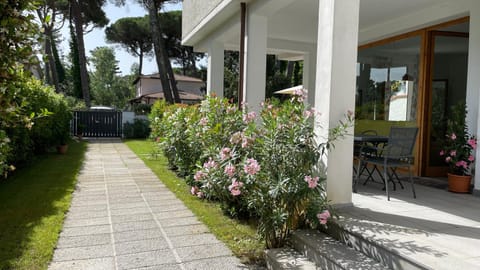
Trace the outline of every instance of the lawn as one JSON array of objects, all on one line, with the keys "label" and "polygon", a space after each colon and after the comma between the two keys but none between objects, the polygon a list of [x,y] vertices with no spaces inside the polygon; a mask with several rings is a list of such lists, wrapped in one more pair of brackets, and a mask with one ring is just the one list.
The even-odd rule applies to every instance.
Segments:
[{"label": "lawn", "polygon": [[72,142],[69,146],[68,153],[64,155],[53,153],[40,156],[30,165],[15,172],[12,176],[5,180],[0,180],[0,269],[26,269],[31,270],[46,269],[51,258],[62,226],[65,214],[69,207],[77,176],[82,163],[86,147],[85,143]]},{"label": "lawn", "polygon": [[154,158],[151,153],[155,146],[152,142],[143,140],[130,140],[125,142],[145,163],[158,177],[179,199],[183,201],[188,208],[204,223],[217,238],[225,243],[239,259],[246,263],[258,263],[263,261],[264,242],[259,239],[256,233],[256,229],[253,225],[247,224],[238,220],[232,219],[225,216],[218,205],[204,200],[201,200],[196,197],[191,195],[189,186],[173,172],[168,169],[166,157],[159,155]]}]

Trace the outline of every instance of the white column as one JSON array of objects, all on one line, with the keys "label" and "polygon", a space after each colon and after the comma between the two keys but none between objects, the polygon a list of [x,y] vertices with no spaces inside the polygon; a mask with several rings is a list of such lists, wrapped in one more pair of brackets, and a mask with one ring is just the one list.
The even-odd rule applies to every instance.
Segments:
[{"label": "white column", "polygon": [[308,90],[308,94],[307,101],[308,104],[313,107],[315,102],[315,88],[316,66],[316,51],[312,51],[314,52],[309,52],[304,54],[303,67],[303,77],[302,79],[304,88]]},{"label": "white column", "polygon": [[[472,8],[470,12],[469,48],[468,55],[468,64],[467,87],[467,97],[466,99],[468,112],[467,121],[470,132],[478,136],[480,135],[480,112],[479,108],[480,100],[480,76],[479,78],[480,71],[480,2],[475,1],[475,3],[472,3]],[[474,182],[474,193],[480,196],[480,150],[478,147],[476,151],[476,156]]]},{"label": "white column", "polygon": [[210,42],[208,49],[208,57],[207,62],[208,60],[207,79],[207,95],[214,94],[217,96],[222,98],[224,95],[224,49],[223,44],[217,41]]},{"label": "white column", "polygon": [[254,14],[250,14],[247,10],[247,22],[245,42],[245,53],[244,57],[245,61],[245,68],[243,90],[244,101],[248,104],[249,109],[258,112],[260,109],[260,104],[265,98],[266,76],[267,35],[267,21],[266,17],[259,16]]},{"label": "white column", "polygon": [[[358,39],[359,7],[359,0],[319,0],[319,13],[317,47],[315,109],[321,113],[320,121],[316,126],[315,131],[321,141],[328,136],[328,129],[336,126],[348,110],[354,110],[355,104],[355,96],[357,49]],[[352,172],[353,136],[347,136],[346,138],[335,143],[335,147],[322,162],[327,166],[327,196],[332,203],[338,205],[351,204],[352,188]],[[349,133],[353,135],[353,127]]]}]

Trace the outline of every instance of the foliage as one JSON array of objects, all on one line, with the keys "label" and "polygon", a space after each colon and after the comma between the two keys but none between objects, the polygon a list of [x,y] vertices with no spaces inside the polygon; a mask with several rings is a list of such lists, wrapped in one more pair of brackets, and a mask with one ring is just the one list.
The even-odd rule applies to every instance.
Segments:
[{"label": "foliage", "polygon": [[187,175],[187,183],[192,184],[191,193],[198,197],[218,201],[225,213],[240,218],[253,217],[259,220],[259,232],[265,240],[267,247],[277,247],[283,245],[289,231],[305,224],[315,227],[320,223],[325,224],[329,214],[323,183],[325,172],[316,170],[320,157],[333,147],[333,141],[346,134],[347,130],[352,124],[352,113],[347,114],[347,121],[341,123],[330,131],[330,138],[325,142],[317,146],[313,130],[315,112],[306,108],[303,102],[305,97],[303,92],[283,103],[276,101],[264,103],[260,120],[255,112],[241,111],[225,100],[210,97],[203,101],[200,107],[183,107],[179,108],[155,105],[151,112],[162,112],[162,116],[156,115],[151,134],[160,141],[159,145],[169,160],[170,166],[177,166],[182,175]]},{"label": "foliage", "polygon": [[0,175],[6,177],[7,173],[15,168],[8,163],[7,158],[12,155],[12,148],[11,144],[12,138],[8,138],[7,128],[11,129],[15,126],[24,126],[31,127],[33,118],[44,115],[40,111],[34,112],[29,111],[24,108],[27,99],[19,93],[18,90],[24,67],[26,70],[36,63],[36,58],[33,53],[33,46],[40,32],[33,15],[36,8],[34,1],[26,0],[21,0],[17,1],[0,1],[0,29],[2,42],[0,42]]},{"label": "foliage", "polygon": [[124,124],[123,129],[123,133],[125,138],[145,138],[149,137],[150,131],[149,125],[149,121],[145,119],[143,119],[135,118],[133,123],[128,122]]},{"label": "foliage", "polygon": [[250,224],[226,217],[217,203],[204,200],[203,201],[196,199],[196,197],[190,196],[188,191],[190,187],[172,172],[168,170],[167,162],[164,156],[160,155],[156,158],[152,158],[147,155],[155,146],[155,142],[135,140],[130,140],[125,142],[145,163],[170,190],[200,219],[218,239],[226,243],[226,244],[236,256],[241,258],[242,262],[249,263],[254,263],[263,260],[264,243],[256,236],[254,224]]},{"label": "foliage", "polygon": [[[8,161],[16,166],[24,163],[32,159],[34,154],[43,153],[50,147],[55,146],[59,144],[66,143],[70,135],[69,126],[71,115],[66,101],[62,94],[57,94],[53,88],[42,84],[42,82],[32,77],[25,75],[21,75],[15,84],[16,88],[14,94],[22,98],[22,110],[26,112],[34,112],[43,111],[43,116],[39,117],[36,117],[35,122],[25,125],[14,125],[7,128],[6,131],[11,141],[11,144],[15,151],[8,155]],[[48,117],[42,117],[47,115]]]},{"label": "foliage", "polygon": [[474,157],[471,152],[476,149],[476,140],[475,136],[470,135],[465,121],[467,112],[465,103],[461,102],[452,107],[451,117],[447,121],[447,132],[444,147],[439,154],[445,158],[445,162],[449,165],[449,169],[451,173],[459,175],[470,175],[470,164],[474,161]]},{"label": "foliage", "polygon": [[106,47],[97,47],[90,53],[92,54],[91,61],[95,69],[91,77],[92,98],[96,105],[113,106],[121,109],[126,107],[129,99],[133,97],[133,88],[130,82],[130,77],[121,77],[117,75],[118,66],[117,65],[118,62],[115,58],[115,54],[112,48]]},{"label": "foliage", "polygon": [[80,169],[86,148],[86,143],[71,143],[67,156],[52,153],[40,156],[30,167],[19,170],[7,181],[0,181],[0,240],[0,269],[18,269],[33,270],[46,269],[52,257],[63,222],[65,214],[68,210],[73,192],[75,188],[76,177]]},{"label": "foliage", "polygon": [[152,105],[153,104],[135,103],[131,106],[132,111],[135,112],[136,115],[148,115],[151,113]]},{"label": "foliage", "polygon": [[138,75],[142,75],[143,58],[145,55],[150,56],[152,55],[153,43],[151,35],[148,17],[144,16],[145,17],[129,17],[120,19],[106,28],[105,31],[107,41],[113,43],[118,43],[131,54],[139,57],[139,64]]}]

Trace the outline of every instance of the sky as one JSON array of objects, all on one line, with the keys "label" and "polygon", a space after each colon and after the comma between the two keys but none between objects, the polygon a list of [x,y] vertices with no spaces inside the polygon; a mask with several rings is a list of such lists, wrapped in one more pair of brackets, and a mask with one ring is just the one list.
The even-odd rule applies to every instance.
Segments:
[{"label": "sky", "polygon": [[[90,55],[90,51],[97,47],[106,46],[114,48],[116,57],[118,61],[118,65],[122,75],[130,74],[131,67],[133,63],[138,63],[138,57],[132,55],[127,52],[117,44],[107,44],[105,40],[105,28],[96,28],[84,36],[85,46],[85,51],[88,59]],[[117,20],[124,17],[142,17],[146,15],[147,11],[135,1],[131,0],[128,0],[125,6],[121,7],[117,7],[108,1],[104,9],[109,21],[109,25],[113,23]],[[61,44],[61,50],[64,55],[68,55],[69,51],[69,41],[70,37],[68,24],[66,23],[61,32],[63,37],[63,40]],[[145,57],[144,60],[142,73],[147,74],[156,73],[158,69],[154,58]],[[182,10],[181,2],[176,4],[166,4],[162,11]]]}]

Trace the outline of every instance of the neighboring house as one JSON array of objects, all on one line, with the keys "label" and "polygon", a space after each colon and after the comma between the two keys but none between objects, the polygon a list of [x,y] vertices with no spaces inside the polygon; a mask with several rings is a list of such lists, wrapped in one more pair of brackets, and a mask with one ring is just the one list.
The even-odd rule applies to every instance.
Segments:
[{"label": "neighboring house", "polygon": [[[164,99],[161,82],[158,73],[155,74],[139,76],[133,83],[136,87],[136,97],[130,101],[132,103],[138,103],[153,104],[158,99]],[[205,83],[200,79],[176,74],[174,74],[177,84],[177,86],[182,103],[191,104],[200,102],[204,97],[204,93]]]},{"label": "neighboring house", "polygon": [[[183,0],[183,23],[182,44],[192,46],[197,51],[208,52],[207,93],[216,92],[217,96],[222,96],[223,80],[224,50],[244,50],[241,54],[245,69],[241,72],[243,100],[255,108],[265,97],[266,54],[276,54],[280,59],[303,60],[303,86],[309,90],[308,100],[321,115],[316,131],[320,139],[328,134],[328,128],[335,126],[347,110],[355,108],[359,116],[355,125],[375,122],[381,125],[414,125],[420,128],[416,147],[415,174],[421,176],[435,176],[445,173],[444,164],[438,163],[436,143],[445,129],[444,121],[438,115],[448,117],[450,104],[466,100],[469,111],[467,122],[472,133],[480,135],[480,122],[478,107],[480,96],[480,1],[476,0],[253,0]],[[324,161],[328,166],[327,191],[329,199],[336,204],[350,204],[352,193],[352,162],[353,136],[348,136],[341,142],[337,143],[335,148]],[[409,84],[402,95],[395,96],[395,85]],[[480,193],[480,176],[476,176],[474,192]],[[476,159],[476,167],[480,169],[480,159]],[[475,155],[480,158],[480,149]]]}]

